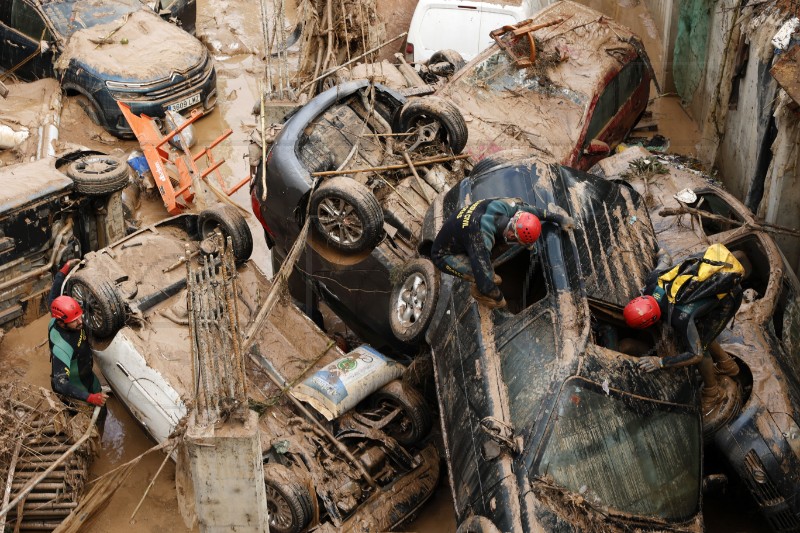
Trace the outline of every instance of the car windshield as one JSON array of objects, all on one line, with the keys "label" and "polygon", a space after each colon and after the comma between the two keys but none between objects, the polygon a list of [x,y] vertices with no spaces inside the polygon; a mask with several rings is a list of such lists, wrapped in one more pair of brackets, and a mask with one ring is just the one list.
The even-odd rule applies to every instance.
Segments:
[{"label": "car windshield", "polygon": [[142,3],[138,0],[106,0],[99,2],[84,0],[64,0],[44,3],[42,7],[49,19],[55,27],[58,33],[66,38],[79,30],[117,21],[121,23],[124,16],[129,13],[143,9]]},{"label": "car windshield", "polygon": [[686,409],[617,392],[575,376],[567,381],[562,389],[537,471],[538,476],[551,478],[555,484],[582,496],[589,505],[604,506],[625,513],[660,517],[667,521],[680,521],[695,515],[698,511],[701,476],[700,454],[701,432],[699,415]]},{"label": "car windshield", "polygon": [[582,108],[590,101],[587,95],[555,83],[547,76],[524,68],[517,67],[508,54],[498,49],[473,67],[473,72],[461,79],[460,84],[474,85],[478,82],[493,91],[502,91],[529,90],[553,98],[570,102]]}]

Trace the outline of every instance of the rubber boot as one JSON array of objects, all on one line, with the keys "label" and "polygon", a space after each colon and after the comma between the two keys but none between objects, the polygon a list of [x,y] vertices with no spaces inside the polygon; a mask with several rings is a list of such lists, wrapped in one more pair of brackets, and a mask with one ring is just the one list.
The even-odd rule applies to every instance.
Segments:
[{"label": "rubber boot", "polygon": [[501,308],[506,306],[506,302],[504,298],[498,301],[491,298],[491,297],[484,295],[478,291],[477,286],[473,284],[470,288],[471,295],[476,301],[476,302],[489,308],[490,309],[494,309]]},{"label": "rubber boot", "polygon": [[738,375],[740,369],[739,368],[735,360],[723,349],[721,347],[717,341],[714,341],[708,345],[708,351],[710,352],[714,362],[715,372],[718,375],[726,375],[732,377]]}]

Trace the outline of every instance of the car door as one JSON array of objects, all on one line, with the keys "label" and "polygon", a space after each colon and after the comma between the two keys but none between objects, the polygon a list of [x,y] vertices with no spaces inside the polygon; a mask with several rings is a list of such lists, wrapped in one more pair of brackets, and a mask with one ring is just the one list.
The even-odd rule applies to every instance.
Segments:
[{"label": "car door", "polygon": [[15,75],[27,81],[54,76],[53,63],[54,52],[52,48],[42,51],[40,47],[40,41],[50,43],[53,39],[41,14],[30,4],[24,0],[12,0],[4,3],[4,7],[0,8],[0,40],[0,66],[6,70],[12,70]]}]

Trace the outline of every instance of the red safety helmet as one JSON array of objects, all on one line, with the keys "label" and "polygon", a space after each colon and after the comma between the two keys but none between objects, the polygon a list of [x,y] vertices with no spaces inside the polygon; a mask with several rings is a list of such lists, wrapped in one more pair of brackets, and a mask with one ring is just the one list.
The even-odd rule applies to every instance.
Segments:
[{"label": "red safety helmet", "polygon": [[525,245],[531,245],[538,239],[541,233],[541,223],[538,217],[525,211],[516,213],[513,220],[514,235],[519,243]]},{"label": "red safety helmet", "polygon": [[644,329],[659,321],[661,314],[661,310],[655,298],[649,295],[646,295],[635,298],[628,303],[624,309],[623,314],[626,324],[630,327],[637,329]]},{"label": "red safety helmet", "polygon": [[50,306],[51,314],[56,319],[61,320],[65,323],[69,323],[81,317],[83,313],[80,305],[77,300],[69,296],[63,295],[55,298]]}]

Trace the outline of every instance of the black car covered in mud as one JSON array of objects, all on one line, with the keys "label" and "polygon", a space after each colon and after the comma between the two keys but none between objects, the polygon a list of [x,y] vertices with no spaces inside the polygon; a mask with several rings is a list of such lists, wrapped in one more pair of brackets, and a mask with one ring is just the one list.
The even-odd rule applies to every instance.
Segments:
[{"label": "black car covered in mud", "polygon": [[743,282],[744,300],[733,321],[718,337],[721,347],[734,357],[741,369],[735,380],[739,388],[736,402],[740,407],[728,422],[707,438],[709,446],[706,456],[723,459],[723,473],[733,473],[742,483],[733,486],[748,491],[774,532],[800,531],[800,283],[769,232],[771,228],[760,222],[746,206],[702,173],[692,169],[692,162],[679,157],[652,154],[641,148],[631,147],[620,154],[602,161],[593,172],[614,180],[622,180],[645,196],[660,246],[677,262],[713,243],[723,243],[729,250],[745,252],[750,273]]},{"label": "black car covered in mud", "polygon": [[0,3],[0,67],[25,80],[53,77],[59,79],[65,94],[75,97],[92,121],[117,136],[132,137],[132,132],[118,106],[118,101],[128,104],[133,112],[157,118],[163,117],[167,109],[183,112],[198,108],[209,112],[216,104],[216,74],[212,59],[202,43],[178,27],[163,20],[137,0],[106,0],[102,2],[91,2],[87,0],[10,0]]},{"label": "black car covered in mud", "polygon": [[[306,244],[296,264],[297,283],[293,285],[292,295],[305,304],[308,293],[323,299],[356,333],[375,346],[404,352],[421,342],[428,314],[422,317],[426,292],[418,287],[414,301],[391,298],[391,279],[416,258],[418,239],[424,214],[435,197],[463,178],[465,167],[458,155],[467,141],[466,124],[457,109],[433,96],[408,99],[381,85],[362,80],[343,83],[315,97],[286,121],[267,154],[264,174],[259,164],[252,191],[253,211],[264,226],[275,266],[283,262],[307,219],[311,225]],[[390,327],[389,316],[402,315],[417,326],[407,329]]]},{"label": "black car covered in mud", "polygon": [[426,337],[432,349],[446,454],[459,531],[701,531],[702,436],[697,389],[691,372],[685,368],[653,375],[640,372],[635,358],[621,353],[620,344],[631,338],[663,353],[677,353],[666,330],[651,335],[627,329],[620,311],[653,266],[657,243],[642,198],[631,189],[564,166],[540,164],[531,159],[503,163],[503,157],[485,159],[473,173],[436,202],[426,217],[421,249],[434,237],[442,219],[471,202],[490,197],[515,197],[544,209],[551,201],[567,210],[576,222],[576,229],[568,234],[547,223],[534,251],[523,251],[495,268],[508,307],[492,311],[474,302],[467,283],[442,274],[437,304]]}]

